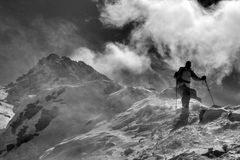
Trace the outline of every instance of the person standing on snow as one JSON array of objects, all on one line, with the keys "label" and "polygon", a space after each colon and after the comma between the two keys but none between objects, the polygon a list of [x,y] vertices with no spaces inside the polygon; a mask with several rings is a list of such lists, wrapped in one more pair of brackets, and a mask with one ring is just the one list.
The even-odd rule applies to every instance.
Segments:
[{"label": "person standing on snow", "polygon": [[202,101],[201,100],[198,96],[197,98],[197,94],[196,90],[195,90],[191,88],[190,87],[191,78],[197,81],[204,81],[206,80],[206,76],[199,77],[192,71],[191,66],[191,62],[189,61],[187,61],[185,65],[185,67],[180,67],[178,71],[174,75],[175,80],[176,78],[176,90],[182,97],[181,102],[182,100],[182,104],[183,110],[188,111],[189,107],[189,102],[191,97],[192,98],[197,99],[198,101]]}]

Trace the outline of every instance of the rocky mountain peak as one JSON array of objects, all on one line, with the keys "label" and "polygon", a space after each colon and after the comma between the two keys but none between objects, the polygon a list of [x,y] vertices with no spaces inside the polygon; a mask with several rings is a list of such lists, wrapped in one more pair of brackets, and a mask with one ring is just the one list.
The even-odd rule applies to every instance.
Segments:
[{"label": "rocky mountain peak", "polygon": [[38,65],[50,65],[52,64],[64,62],[70,64],[76,63],[76,62],[71,60],[69,57],[63,56],[62,57],[54,53],[51,54],[50,53],[47,57],[43,57],[43,58],[39,60]]},{"label": "rocky mountain peak", "polygon": [[27,73],[18,78],[15,83],[12,83],[7,86],[9,94],[8,99],[12,103],[16,102],[16,97],[19,97],[22,93],[26,93],[30,95],[35,94],[45,88],[51,88],[57,85],[72,85],[81,83],[85,82],[101,80],[112,81],[104,75],[101,74],[88,65],[83,62],[79,61],[80,62],[73,61],[68,57],[62,56],[62,57],[56,54],[50,54],[50,55],[39,60],[39,62]]},{"label": "rocky mountain peak", "polygon": [[46,57],[42,58],[39,62],[39,63],[43,63],[47,61],[55,61],[55,62],[60,59],[62,58],[58,55],[53,53],[51,54]]},{"label": "rocky mountain peak", "polygon": [[31,70],[30,69],[30,73],[35,71],[40,70],[44,71],[45,73],[48,72],[55,76],[56,77],[61,78],[65,78],[69,81],[74,82],[84,80],[87,78],[87,80],[93,80],[102,79],[109,80],[107,77],[101,74],[96,71],[90,66],[81,61],[77,62],[76,61],[72,61],[69,57],[63,56],[61,57],[55,54],[50,54],[50,55],[41,59],[35,67]]},{"label": "rocky mountain peak", "polygon": [[61,57],[56,54],[50,54],[50,55],[39,60],[39,61],[28,73],[23,75],[16,80],[16,83],[21,83],[27,80],[31,80],[35,79],[37,81],[30,81],[34,83],[34,82],[38,81],[38,83],[40,83],[44,81],[44,83],[52,81],[55,81],[69,83],[75,82],[77,83],[81,81],[90,80],[95,80],[102,79],[109,80],[107,77],[101,74],[96,71],[90,66],[80,61],[79,62],[73,61],[68,57],[62,56],[64,57]]}]

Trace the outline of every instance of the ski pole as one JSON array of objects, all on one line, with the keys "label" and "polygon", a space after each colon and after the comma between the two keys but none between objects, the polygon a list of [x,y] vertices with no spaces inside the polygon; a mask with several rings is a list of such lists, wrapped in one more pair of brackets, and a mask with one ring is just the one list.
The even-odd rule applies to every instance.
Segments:
[{"label": "ski pole", "polygon": [[205,83],[207,88],[212,101],[213,105],[215,105],[212,94],[211,93],[210,89],[208,85],[207,80],[205,80]]}]

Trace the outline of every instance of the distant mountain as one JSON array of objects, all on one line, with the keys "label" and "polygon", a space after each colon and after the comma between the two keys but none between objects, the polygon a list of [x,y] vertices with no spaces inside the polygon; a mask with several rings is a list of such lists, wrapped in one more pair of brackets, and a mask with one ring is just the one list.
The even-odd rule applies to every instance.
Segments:
[{"label": "distant mountain", "polygon": [[60,57],[54,54],[52,54],[42,59],[26,74],[17,79],[15,83],[9,84],[7,87],[8,95],[7,100],[9,104],[14,104],[14,109],[15,115],[9,123],[7,127],[1,135],[0,140],[0,151],[4,157],[15,159],[27,159],[32,160],[36,159],[47,149],[67,138],[90,131],[94,128],[101,122],[111,120],[117,114],[125,111],[134,103],[146,97],[152,93],[148,90],[141,88],[122,86],[114,82],[105,76],[99,73],[89,66],[82,62],[75,62],[66,57]]},{"label": "distant mountain", "polygon": [[78,84],[82,82],[98,80],[103,80],[110,81],[110,79],[94,70],[93,68],[87,65],[83,62],[76,62],[67,57],[60,57],[55,54],[50,54],[49,56],[44,58],[39,61],[37,65],[32,68],[28,73],[23,75],[17,79],[15,83],[12,83],[7,86],[8,90],[8,94],[7,100],[16,106],[20,103],[21,99],[19,98],[24,98],[25,96],[37,94],[39,91],[58,85],[71,84]]}]

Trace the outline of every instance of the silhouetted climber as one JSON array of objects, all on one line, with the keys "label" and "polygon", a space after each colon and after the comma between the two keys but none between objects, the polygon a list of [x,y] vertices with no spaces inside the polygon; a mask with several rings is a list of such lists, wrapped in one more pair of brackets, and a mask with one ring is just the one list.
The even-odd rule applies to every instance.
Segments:
[{"label": "silhouetted climber", "polygon": [[174,74],[174,78],[176,79],[176,90],[182,97],[181,101],[182,99],[183,112],[188,111],[190,98],[193,98],[199,100],[197,101],[201,101],[201,100],[198,96],[197,98],[197,94],[196,90],[195,90],[191,88],[190,87],[191,78],[197,81],[206,80],[206,76],[199,77],[192,71],[191,66],[191,62],[189,61],[187,61],[185,65],[185,67],[180,67],[179,71]]}]

